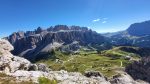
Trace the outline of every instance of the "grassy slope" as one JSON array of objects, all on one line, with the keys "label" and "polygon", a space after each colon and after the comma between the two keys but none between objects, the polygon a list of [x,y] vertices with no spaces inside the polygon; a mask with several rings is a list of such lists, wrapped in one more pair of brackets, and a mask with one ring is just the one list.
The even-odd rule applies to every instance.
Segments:
[{"label": "grassy slope", "polygon": [[[56,51],[55,54],[56,58],[57,58],[60,60],[56,62],[56,59],[52,59],[42,60],[38,62],[42,63],[40,62],[45,63],[52,69],[55,70],[62,70],[60,69],[66,70],[72,72],[79,72],[84,73],[86,71],[90,70],[99,71],[105,75],[105,76],[110,77],[118,73],[116,72],[122,70],[123,70],[124,66],[125,66],[131,62],[132,61],[126,60],[122,57],[130,54],[135,58],[133,59],[138,59],[138,56],[132,53],[122,52],[124,51],[118,51],[118,50],[114,48],[115,49],[113,49],[106,51],[105,51],[100,54],[99,54],[95,51],[91,51],[89,52],[81,50],[80,53],[81,54],[70,55],[72,54],[66,54]],[[111,54],[113,54],[114,56],[118,56],[120,57],[116,59],[112,59],[113,57],[108,56]]]},{"label": "grassy slope", "polygon": [[140,57],[140,55],[135,53],[129,52],[127,52],[120,49],[123,48],[131,48],[136,50],[138,48],[136,47],[122,46],[118,47],[114,47],[113,49],[107,50],[101,52],[104,56],[108,56],[113,57],[114,56],[119,58],[123,58],[125,56],[131,56],[133,58],[138,60]]}]

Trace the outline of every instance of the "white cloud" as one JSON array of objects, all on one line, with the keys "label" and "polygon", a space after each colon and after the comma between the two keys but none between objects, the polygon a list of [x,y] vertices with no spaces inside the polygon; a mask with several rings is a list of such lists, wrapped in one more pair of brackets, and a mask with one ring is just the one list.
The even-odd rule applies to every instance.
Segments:
[{"label": "white cloud", "polygon": [[105,24],[103,23],[107,23],[107,21],[103,21],[102,23]]},{"label": "white cloud", "polygon": [[103,23],[101,24],[107,23],[108,18],[106,17],[102,18],[99,18],[95,19],[92,21],[93,23],[98,22]]},{"label": "white cloud", "polygon": [[90,29],[92,27],[86,27]]},{"label": "white cloud", "polygon": [[97,22],[101,20],[99,18],[92,21],[93,22]]}]

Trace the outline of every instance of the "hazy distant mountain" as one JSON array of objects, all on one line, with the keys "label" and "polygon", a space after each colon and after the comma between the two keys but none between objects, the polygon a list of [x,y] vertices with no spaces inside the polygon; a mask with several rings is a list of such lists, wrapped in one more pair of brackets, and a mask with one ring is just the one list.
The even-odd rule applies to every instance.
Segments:
[{"label": "hazy distant mountain", "polygon": [[127,30],[128,33],[133,36],[141,36],[150,35],[150,21],[144,21],[146,22],[136,23],[132,24]]},{"label": "hazy distant mountain", "polygon": [[137,23],[133,24],[126,30],[120,32],[105,34],[103,34],[104,36],[109,37],[109,42],[113,44],[113,45],[120,46],[131,46],[144,47],[148,47],[149,49],[150,45],[150,21],[144,21],[146,22]]},{"label": "hazy distant mountain", "polygon": [[[11,35],[8,37],[7,38],[14,47],[14,49],[13,54],[21,56],[25,56],[25,58],[32,59],[32,60],[36,60],[36,58],[41,58],[39,57],[35,57],[42,53],[49,52],[50,52],[54,49],[59,49],[63,51],[71,52],[76,51],[81,48],[81,46],[87,47],[91,49],[100,48],[102,44],[106,42],[105,37],[101,35],[96,32],[91,30],[86,27],[73,26],[69,27],[65,25],[56,25],[55,27],[51,27],[47,29],[44,30],[41,28],[40,27],[38,28],[34,31],[20,32],[16,32]],[[101,47],[105,48],[104,45]]]}]

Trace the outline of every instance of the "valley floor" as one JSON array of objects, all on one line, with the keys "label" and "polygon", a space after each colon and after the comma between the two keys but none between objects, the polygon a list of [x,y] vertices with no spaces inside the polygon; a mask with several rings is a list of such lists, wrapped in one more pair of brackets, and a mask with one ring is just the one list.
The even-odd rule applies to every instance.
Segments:
[{"label": "valley floor", "polygon": [[[38,61],[38,63],[44,63],[48,65],[52,70],[57,70],[55,71],[62,70],[66,70],[70,72],[80,72],[84,74],[85,71],[99,71],[105,75],[107,77],[111,77],[115,75],[120,73],[120,72],[124,71],[124,67],[126,66],[134,60],[138,60],[139,58],[138,56],[132,53],[125,52],[120,50],[121,51],[115,50],[115,48],[110,50],[99,52],[99,53],[96,51],[88,51],[80,50],[80,52],[72,54],[69,54],[63,53],[59,51],[55,51],[55,53],[52,57],[50,54],[50,57],[51,58]],[[131,55],[130,59],[126,59],[126,56],[130,55]]]}]

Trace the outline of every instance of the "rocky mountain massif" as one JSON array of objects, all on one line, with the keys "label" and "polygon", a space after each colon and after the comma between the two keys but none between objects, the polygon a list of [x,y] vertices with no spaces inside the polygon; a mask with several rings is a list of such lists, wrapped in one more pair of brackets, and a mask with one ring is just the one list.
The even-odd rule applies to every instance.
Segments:
[{"label": "rocky mountain massif", "polygon": [[36,31],[18,32],[14,33],[5,39],[8,39],[10,43],[14,46],[14,49],[12,53],[16,55],[22,56],[28,59],[33,61],[37,59],[42,58],[37,56],[41,54],[41,53],[50,52],[55,49],[59,49],[58,48],[62,51],[71,52],[77,51],[81,46],[85,46],[91,49],[95,49],[94,46],[95,44],[96,46],[96,48],[105,48],[103,47],[105,46],[101,47],[101,43],[102,44],[106,42],[104,37],[103,36],[99,34],[94,31],[90,30],[89,29],[85,27],[73,26],[69,27],[65,25],[56,25],[55,27],[51,27],[47,29],[44,30],[41,28],[40,27],[35,30]]}]

